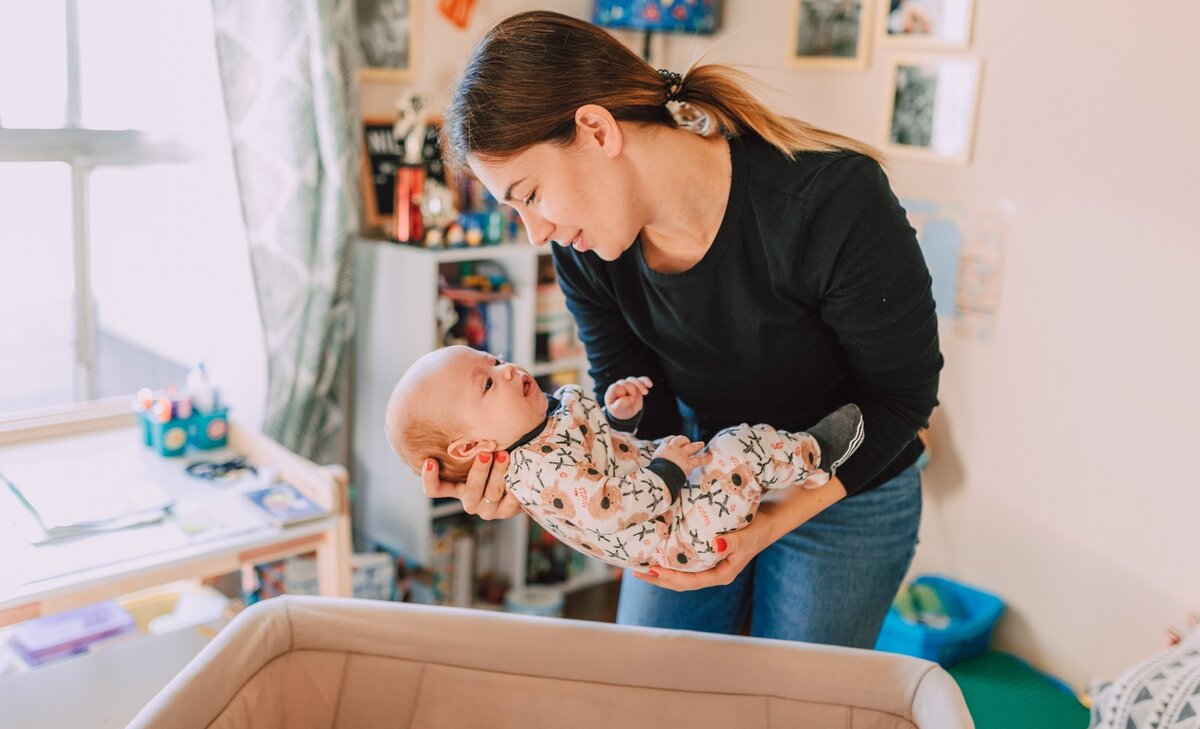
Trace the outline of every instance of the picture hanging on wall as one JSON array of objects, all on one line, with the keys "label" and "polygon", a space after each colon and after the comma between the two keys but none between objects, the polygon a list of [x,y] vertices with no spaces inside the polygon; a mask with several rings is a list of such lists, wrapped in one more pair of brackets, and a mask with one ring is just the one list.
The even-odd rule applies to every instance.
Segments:
[{"label": "picture hanging on wall", "polygon": [[416,52],[419,0],[355,0],[359,40],[364,62],[362,77],[366,79],[386,81],[408,79],[413,77]]},{"label": "picture hanging on wall", "polygon": [[363,232],[369,235],[389,236],[394,224],[396,179],[403,153],[394,135],[394,119],[382,118],[364,119],[363,126],[364,148],[361,185],[363,201]]},{"label": "picture hanging on wall", "polygon": [[974,4],[974,0],[883,0],[880,39],[882,43],[899,47],[927,49],[966,49],[970,43]]},{"label": "picture hanging on wall", "polygon": [[891,89],[883,148],[893,156],[965,165],[970,162],[981,76],[982,63],[977,57],[944,59],[898,59],[894,62]]},{"label": "picture hanging on wall", "polygon": [[869,33],[871,0],[794,0],[791,60],[794,66],[830,69],[861,69],[867,66],[869,59]]}]

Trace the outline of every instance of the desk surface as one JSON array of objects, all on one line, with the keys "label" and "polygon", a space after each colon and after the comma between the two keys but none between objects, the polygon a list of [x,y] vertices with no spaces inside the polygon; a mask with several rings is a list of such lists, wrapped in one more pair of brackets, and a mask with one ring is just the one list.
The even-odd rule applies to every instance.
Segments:
[{"label": "desk surface", "polygon": [[267,562],[274,546],[301,545],[332,529],[336,520],[346,515],[334,515],[284,528],[269,525],[241,493],[261,483],[249,474],[231,482],[216,482],[190,477],[183,471],[187,463],[202,459],[224,459],[235,454],[228,449],[191,453],[179,458],[164,458],[142,444],[137,427],[121,427],[75,435],[0,446],[0,474],[6,463],[34,463],[47,460],[80,459],[97,468],[109,467],[118,473],[136,472],[158,483],[175,502],[171,516],[160,523],[37,546],[30,543],[40,530],[34,518],[8,487],[0,488],[0,616],[8,609],[120,582],[136,590],[139,575],[199,574],[233,564],[226,557],[246,562],[259,555]]}]

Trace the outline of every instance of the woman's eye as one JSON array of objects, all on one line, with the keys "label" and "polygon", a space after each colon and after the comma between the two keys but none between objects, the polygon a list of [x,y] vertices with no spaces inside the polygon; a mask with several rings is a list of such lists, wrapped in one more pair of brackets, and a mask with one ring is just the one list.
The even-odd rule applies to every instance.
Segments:
[{"label": "woman's eye", "polygon": [[525,206],[531,205],[535,202],[536,198],[536,190],[530,193],[528,197],[524,201]]},{"label": "woman's eye", "polygon": [[484,388],[485,392],[491,389],[493,385],[493,379],[490,377],[486,379]]}]

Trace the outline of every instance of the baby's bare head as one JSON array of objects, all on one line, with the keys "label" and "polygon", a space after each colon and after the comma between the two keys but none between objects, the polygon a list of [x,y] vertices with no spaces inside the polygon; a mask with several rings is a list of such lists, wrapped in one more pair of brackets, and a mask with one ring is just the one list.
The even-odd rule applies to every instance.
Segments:
[{"label": "baby's bare head", "polygon": [[418,474],[427,459],[432,459],[439,464],[439,478],[448,481],[461,481],[465,479],[471,460],[460,461],[449,456],[448,447],[461,433],[461,424],[456,422],[449,399],[454,391],[452,387],[442,381],[443,367],[450,353],[445,349],[438,349],[423,356],[410,366],[396,384],[389,399],[385,412],[387,438],[394,451]]}]

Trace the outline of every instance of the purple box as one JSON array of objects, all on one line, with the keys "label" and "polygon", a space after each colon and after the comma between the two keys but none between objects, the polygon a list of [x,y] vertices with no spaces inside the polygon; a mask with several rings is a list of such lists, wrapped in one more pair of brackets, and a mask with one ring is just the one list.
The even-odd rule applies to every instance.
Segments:
[{"label": "purple box", "polygon": [[31,666],[36,666],[64,656],[85,652],[91,644],[101,640],[133,632],[137,629],[134,618],[115,601],[107,600],[73,610],[29,621],[13,630],[11,644],[15,652]]}]

